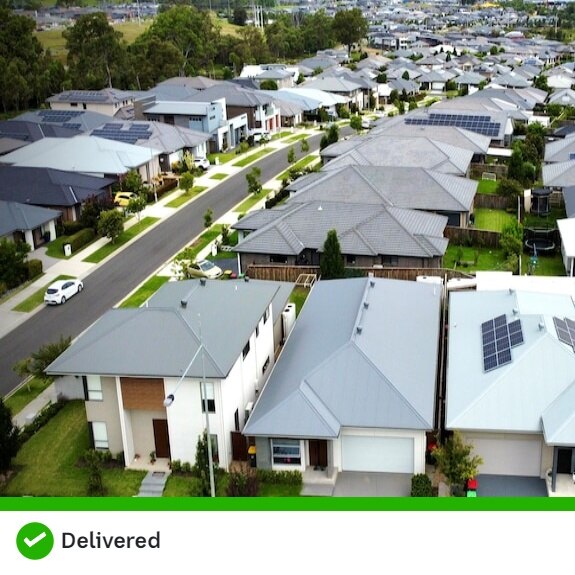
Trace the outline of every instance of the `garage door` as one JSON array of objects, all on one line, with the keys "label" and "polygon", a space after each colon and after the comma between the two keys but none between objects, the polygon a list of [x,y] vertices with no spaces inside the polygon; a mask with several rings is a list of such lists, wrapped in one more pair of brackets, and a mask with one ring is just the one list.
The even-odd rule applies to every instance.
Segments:
[{"label": "garage door", "polygon": [[527,438],[523,439],[493,439],[476,438],[472,439],[474,446],[474,452],[482,458],[484,463],[479,467],[480,473],[499,475],[514,475],[539,477],[540,473],[542,444],[540,439]]},{"label": "garage door", "polygon": [[409,438],[372,437],[348,435],[343,435],[342,440],[342,470],[348,471],[413,473],[414,466],[413,455],[413,439]]}]

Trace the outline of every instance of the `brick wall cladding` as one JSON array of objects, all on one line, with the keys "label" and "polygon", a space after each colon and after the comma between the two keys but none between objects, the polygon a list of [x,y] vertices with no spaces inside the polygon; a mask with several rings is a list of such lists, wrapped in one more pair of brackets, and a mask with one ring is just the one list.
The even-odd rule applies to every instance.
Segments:
[{"label": "brick wall cladding", "polygon": [[120,377],[121,384],[123,403],[125,409],[149,410],[164,410],[163,402],[164,400],[164,386],[163,379],[157,378],[138,378]]}]

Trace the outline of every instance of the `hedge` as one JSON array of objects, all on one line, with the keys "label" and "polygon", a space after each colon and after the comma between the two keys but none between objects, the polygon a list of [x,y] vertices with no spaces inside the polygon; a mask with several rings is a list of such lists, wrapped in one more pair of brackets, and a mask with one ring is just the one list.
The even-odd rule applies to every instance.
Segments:
[{"label": "hedge", "polygon": [[302,474],[300,471],[277,471],[265,469],[257,469],[257,477],[260,482],[271,484],[302,485],[303,481]]},{"label": "hedge", "polygon": [[73,252],[77,251],[84,246],[89,243],[94,239],[96,234],[92,228],[85,228],[76,233],[68,238],[68,242],[65,242],[70,244]]},{"label": "hedge", "polygon": [[41,260],[37,259],[32,259],[27,261],[28,275],[28,279],[31,280],[41,275],[43,271],[43,264]]},{"label": "hedge", "polygon": [[75,234],[83,229],[84,229],[84,225],[79,221],[63,221],[63,235],[69,236]]}]

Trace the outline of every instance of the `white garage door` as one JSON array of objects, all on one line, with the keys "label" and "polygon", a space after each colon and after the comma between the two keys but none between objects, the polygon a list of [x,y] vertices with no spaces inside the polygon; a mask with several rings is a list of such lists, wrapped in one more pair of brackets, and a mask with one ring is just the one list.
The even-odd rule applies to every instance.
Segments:
[{"label": "white garage door", "polygon": [[348,471],[413,473],[414,466],[413,443],[413,438],[370,437],[353,435],[342,435],[342,470]]},{"label": "white garage door", "polygon": [[500,475],[512,475],[540,477],[542,443],[540,439],[529,438],[521,439],[494,439],[472,438],[475,454],[481,456],[484,462],[479,469],[480,473]]}]

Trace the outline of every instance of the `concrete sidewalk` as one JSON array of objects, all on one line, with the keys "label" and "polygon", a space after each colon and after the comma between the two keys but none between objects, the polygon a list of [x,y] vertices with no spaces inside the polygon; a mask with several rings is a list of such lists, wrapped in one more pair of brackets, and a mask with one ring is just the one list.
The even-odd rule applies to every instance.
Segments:
[{"label": "concrete sidewalk", "polygon": [[[29,253],[29,259],[41,259],[44,266],[44,275],[0,304],[0,339],[31,317],[35,313],[44,308],[43,304],[28,312],[14,311],[16,306],[38,291],[45,288],[60,275],[69,275],[84,280],[99,264],[85,262],[84,259],[109,242],[108,238],[101,238],[68,259],[60,259],[47,256],[45,247],[41,247]],[[195,185],[209,188],[204,193],[217,186],[223,180],[213,179],[212,175],[221,173],[230,176],[251,168],[253,163],[243,167],[233,166],[236,162],[257,152],[259,147],[239,155],[225,164],[213,165],[207,172],[196,178]],[[175,213],[178,208],[171,208],[166,205],[182,192],[177,191],[161,199],[156,203],[148,205],[142,213],[140,217],[156,217],[160,220],[142,233],[145,233]],[[290,137],[266,143],[265,147],[280,150],[292,146],[299,147],[299,141],[288,143]],[[218,219],[215,223],[236,223],[238,214],[232,210]],[[264,183],[262,188],[278,190],[282,182],[274,179]],[[293,135],[305,133],[309,136],[317,135],[317,130],[294,130]],[[102,263],[125,248],[142,236],[138,236],[111,254]],[[126,230],[138,222],[137,217],[132,217],[125,224]],[[249,211],[262,208],[266,198],[264,198]],[[205,257],[210,251],[209,245],[200,257]]]}]

